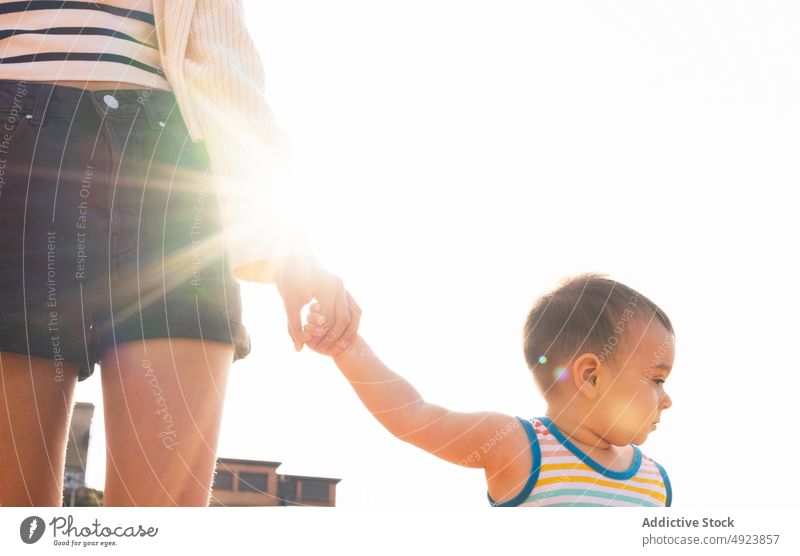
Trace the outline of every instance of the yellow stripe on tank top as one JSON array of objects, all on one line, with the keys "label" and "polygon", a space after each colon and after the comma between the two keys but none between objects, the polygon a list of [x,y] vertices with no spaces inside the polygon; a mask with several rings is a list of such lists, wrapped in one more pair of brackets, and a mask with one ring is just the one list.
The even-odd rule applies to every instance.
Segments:
[{"label": "yellow stripe on tank top", "polygon": [[[579,463],[558,463],[556,464],[542,464],[540,467],[540,472],[563,470],[572,470],[595,471],[585,464]],[[657,486],[662,486],[662,481],[655,479],[648,479],[636,477],[633,477],[627,480],[629,480],[645,484],[651,484]]]}]

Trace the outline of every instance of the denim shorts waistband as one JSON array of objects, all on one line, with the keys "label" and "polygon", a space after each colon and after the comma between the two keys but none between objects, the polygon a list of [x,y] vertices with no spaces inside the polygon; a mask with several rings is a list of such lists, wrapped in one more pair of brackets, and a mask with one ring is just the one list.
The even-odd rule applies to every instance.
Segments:
[{"label": "denim shorts waistband", "polygon": [[174,93],[166,90],[143,87],[139,89],[125,89],[89,90],[76,87],[31,81],[0,79],[0,113],[14,112],[29,118],[36,125],[41,125],[42,119],[57,118],[65,118],[75,121],[97,119],[99,110],[103,110],[103,116],[115,119],[131,119],[140,110],[144,110],[153,125],[158,120],[164,121],[168,119],[181,118]]}]

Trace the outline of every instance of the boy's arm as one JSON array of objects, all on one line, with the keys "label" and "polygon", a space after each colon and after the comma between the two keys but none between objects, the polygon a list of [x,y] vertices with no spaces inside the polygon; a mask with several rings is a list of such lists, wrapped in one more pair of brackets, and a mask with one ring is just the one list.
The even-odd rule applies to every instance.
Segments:
[{"label": "boy's arm", "polygon": [[[466,413],[450,411],[440,406],[426,402],[409,382],[383,364],[361,336],[356,335],[355,340],[340,354],[332,358],[366,407],[381,424],[395,436],[447,461],[467,467],[483,468],[500,474],[508,467],[511,460],[520,456],[507,448],[527,438],[521,424],[516,418],[496,412],[482,412]],[[324,335],[324,320],[310,314],[305,330],[311,336]],[[503,442],[511,436],[518,442]],[[319,308],[312,305],[312,311]]]},{"label": "boy's arm", "polygon": [[368,346],[364,339],[357,335],[352,346],[333,359],[365,406],[381,424],[395,436],[449,462],[468,467],[479,468],[497,468],[502,465],[503,451],[502,441],[513,432],[523,428],[516,418],[496,412],[477,412],[467,413],[451,411],[441,406],[426,402],[414,387],[402,377],[387,367]]}]

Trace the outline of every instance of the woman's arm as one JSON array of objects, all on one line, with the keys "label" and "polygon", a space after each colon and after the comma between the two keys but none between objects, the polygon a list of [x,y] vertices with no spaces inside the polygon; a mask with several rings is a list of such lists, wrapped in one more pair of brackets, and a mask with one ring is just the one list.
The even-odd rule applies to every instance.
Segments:
[{"label": "woman's arm", "polygon": [[[266,76],[263,62],[247,24],[245,9],[241,0],[197,0],[194,4],[185,51],[180,62],[167,61],[167,67],[175,66],[181,71],[171,79],[177,98],[181,100],[181,111],[196,140],[198,135],[206,145],[213,172],[215,191],[220,201],[230,267],[234,276],[242,280],[263,283],[275,283],[276,262],[284,258],[313,254],[302,230],[295,223],[299,221],[292,198],[293,190],[287,179],[291,148],[288,138],[277,122],[266,97]],[[178,18],[181,3],[166,5],[165,18]]]},{"label": "woman's arm", "polygon": [[[290,146],[286,135],[276,122],[266,98],[264,65],[248,27],[242,0],[196,0],[184,57],[181,62],[182,78],[177,84],[179,94],[186,86],[187,107],[192,109],[185,119],[196,127],[206,145],[214,176],[215,191],[220,201],[225,243],[228,249],[228,263],[235,278],[252,282],[275,283],[283,300],[287,316],[288,330],[296,350],[302,349],[300,309],[310,300],[309,290],[326,306],[337,309],[326,313],[335,340],[351,341],[358,328],[357,308],[348,306],[347,292],[341,280],[321,267],[300,224],[299,208],[300,202],[292,184],[285,179],[288,166]],[[332,348],[332,340],[322,339],[323,348]],[[177,7],[167,7],[169,17],[178,17],[170,11]]]}]

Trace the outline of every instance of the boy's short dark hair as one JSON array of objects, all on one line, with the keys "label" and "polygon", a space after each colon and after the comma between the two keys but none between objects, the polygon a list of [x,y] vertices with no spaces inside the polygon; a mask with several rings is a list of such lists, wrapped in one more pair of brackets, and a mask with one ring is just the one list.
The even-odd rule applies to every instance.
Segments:
[{"label": "boy's short dark hair", "polygon": [[[583,353],[592,352],[603,362],[618,363],[617,355],[627,353],[627,349],[620,349],[628,338],[638,339],[634,330],[642,330],[638,325],[647,326],[651,320],[658,320],[674,337],[674,330],[668,317],[655,303],[637,291],[600,273],[585,273],[563,280],[556,288],[537,299],[528,314],[524,328],[524,352],[527,365],[533,373],[536,384],[543,394],[547,394],[564,368],[570,364],[574,358]],[[634,333],[629,332],[633,327]]]}]

